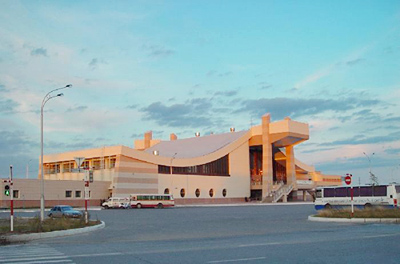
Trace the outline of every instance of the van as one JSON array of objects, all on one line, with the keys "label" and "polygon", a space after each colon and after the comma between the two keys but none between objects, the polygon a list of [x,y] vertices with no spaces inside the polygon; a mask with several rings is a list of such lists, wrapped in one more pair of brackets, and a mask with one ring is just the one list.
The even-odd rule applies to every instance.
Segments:
[{"label": "van", "polygon": [[125,209],[130,207],[130,198],[118,197],[111,197],[106,201],[102,203],[102,207],[106,209],[115,208],[120,208]]}]

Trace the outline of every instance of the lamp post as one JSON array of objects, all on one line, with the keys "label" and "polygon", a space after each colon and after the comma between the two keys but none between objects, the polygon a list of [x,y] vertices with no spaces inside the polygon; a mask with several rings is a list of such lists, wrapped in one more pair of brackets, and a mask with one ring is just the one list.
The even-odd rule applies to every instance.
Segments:
[{"label": "lamp post", "polygon": [[44,221],[44,176],[43,155],[43,110],[46,103],[51,99],[62,96],[64,95],[61,93],[55,95],[51,95],[51,93],[52,93],[59,90],[68,88],[72,87],[72,84],[71,84],[66,85],[66,86],[52,90],[46,94],[42,101],[41,108],[41,193],[40,202],[41,214],[40,212],[41,221]]},{"label": "lamp post", "polygon": [[30,178],[29,177],[29,164],[32,160],[31,158],[26,165],[26,179]]}]

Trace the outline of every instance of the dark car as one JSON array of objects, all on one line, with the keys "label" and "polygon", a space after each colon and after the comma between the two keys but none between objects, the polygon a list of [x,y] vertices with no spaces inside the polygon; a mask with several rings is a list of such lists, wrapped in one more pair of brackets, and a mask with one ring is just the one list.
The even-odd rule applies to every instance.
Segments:
[{"label": "dark car", "polygon": [[54,206],[50,211],[48,215],[50,217],[62,217],[75,218],[79,218],[83,216],[83,213],[80,211],[74,210],[71,206],[65,205],[56,205],[58,206]]}]

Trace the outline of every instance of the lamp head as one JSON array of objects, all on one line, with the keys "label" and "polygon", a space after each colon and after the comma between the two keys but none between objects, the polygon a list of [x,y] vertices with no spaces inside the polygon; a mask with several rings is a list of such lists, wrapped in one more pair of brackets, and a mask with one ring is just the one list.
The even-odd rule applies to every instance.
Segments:
[{"label": "lamp head", "polygon": [[72,87],[72,84],[69,84],[64,87],[70,88],[68,87]]},{"label": "lamp head", "polygon": [[62,93],[60,93],[55,96],[60,97],[61,97],[65,94]]}]

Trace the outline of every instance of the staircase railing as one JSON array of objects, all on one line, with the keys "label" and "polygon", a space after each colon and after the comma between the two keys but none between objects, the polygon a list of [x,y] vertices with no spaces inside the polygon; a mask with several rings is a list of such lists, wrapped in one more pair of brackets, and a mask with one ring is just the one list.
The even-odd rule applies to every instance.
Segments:
[{"label": "staircase railing", "polygon": [[294,186],[294,183],[287,185],[282,185],[276,190],[272,192],[272,202],[275,203],[285,195],[291,194],[289,193],[293,190]]}]

